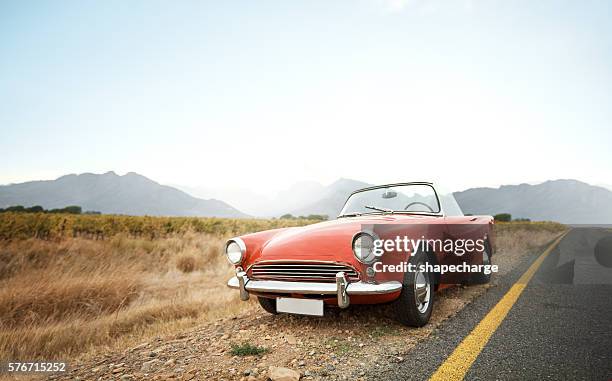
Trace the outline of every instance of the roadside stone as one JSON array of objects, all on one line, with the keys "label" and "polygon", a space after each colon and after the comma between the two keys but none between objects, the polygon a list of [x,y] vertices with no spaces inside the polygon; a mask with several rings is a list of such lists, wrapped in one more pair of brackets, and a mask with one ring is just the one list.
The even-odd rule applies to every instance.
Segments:
[{"label": "roadside stone", "polygon": [[154,359],[153,360],[147,361],[142,364],[141,371],[146,373],[152,371],[154,367],[158,365],[160,361],[161,360]]},{"label": "roadside stone", "polygon": [[297,372],[291,369],[279,367],[269,366],[269,372],[268,377],[273,381],[298,381],[300,378],[300,373]]},{"label": "roadside stone", "polygon": [[286,335],[285,338],[288,344],[293,345],[295,345],[297,342],[296,337],[291,335]]}]

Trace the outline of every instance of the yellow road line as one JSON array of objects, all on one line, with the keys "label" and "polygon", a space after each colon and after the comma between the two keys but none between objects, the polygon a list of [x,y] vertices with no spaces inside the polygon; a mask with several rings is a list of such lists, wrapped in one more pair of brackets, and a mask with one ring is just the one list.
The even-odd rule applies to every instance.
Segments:
[{"label": "yellow road line", "polygon": [[567,232],[557,238],[532,264],[528,269],[502,298],[495,306],[461,343],[457,346],[453,352],[431,377],[429,381],[459,380],[463,380],[467,372],[493,334],[504,319],[523,291],[527,284],[548,255],[567,233]]}]

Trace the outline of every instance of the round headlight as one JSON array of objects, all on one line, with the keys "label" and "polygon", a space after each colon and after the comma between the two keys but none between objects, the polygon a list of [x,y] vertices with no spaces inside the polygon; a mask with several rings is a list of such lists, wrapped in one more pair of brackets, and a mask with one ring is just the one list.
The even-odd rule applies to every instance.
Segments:
[{"label": "round headlight", "polygon": [[358,261],[365,264],[369,264],[373,262],[376,258],[374,254],[374,238],[366,233],[359,233],[353,240],[353,250],[354,254]]},{"label": "round headlight", "polygon": [[241,263],[243,258],[246,251],[246,247],[243,241],[239,238],[235,238],[228,241],[226,245],[225,252],[228,259],[232,264],[236,265]]}]

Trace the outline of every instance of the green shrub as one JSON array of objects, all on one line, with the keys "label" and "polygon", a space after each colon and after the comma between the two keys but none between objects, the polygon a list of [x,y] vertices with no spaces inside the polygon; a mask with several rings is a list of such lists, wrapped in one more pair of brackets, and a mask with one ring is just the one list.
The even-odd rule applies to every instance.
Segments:
[{"label": "green shrub", "polygon": [[50,210],[49,213],[57,213],[76,214],[81,214],[83,209],[79,206],[68,206],[64,208],[54,209]]},{"label": "green shrub", "polygon": [[513,219],[512,218],[511,214],[507,213],[499,213],[501,214],[497,214],[494,216],[494,220],[497,222],[509,222]]},{"label": "green shrub", "polygon": [[235,356],[247,356],[260,355],[269,352],[268,348],[255,346],[245,342],[246,343],[240,344],[231,344],[231,354]]}]

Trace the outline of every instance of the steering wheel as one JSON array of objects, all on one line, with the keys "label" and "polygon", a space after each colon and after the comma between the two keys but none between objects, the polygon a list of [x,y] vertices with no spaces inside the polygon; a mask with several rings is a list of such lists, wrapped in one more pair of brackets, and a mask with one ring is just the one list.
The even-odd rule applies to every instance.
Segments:
[{"label": "steering wheel", "polygon": [[403,209],[406,210],[412,206],[415,205],[421,205],[427,208],[432,213],[434,213],[434,210],[427,204],[422,202],[418,202],[412,202],[407,205],[407,206]]}]

